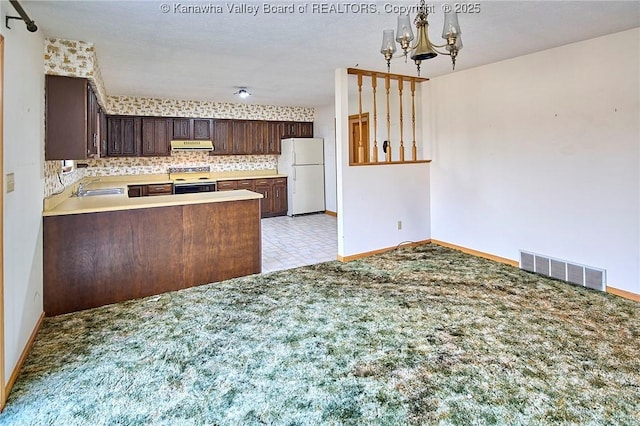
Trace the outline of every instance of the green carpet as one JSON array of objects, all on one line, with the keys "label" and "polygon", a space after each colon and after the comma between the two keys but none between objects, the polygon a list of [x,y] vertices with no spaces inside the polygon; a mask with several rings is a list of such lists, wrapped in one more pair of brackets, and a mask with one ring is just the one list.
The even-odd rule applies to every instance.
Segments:
[{"label": "green carpet", "polygon": [[587,425],[640,425],[640,303],[533,275],[514,268],[433,245],[402,249],[345,264],[334,262],[223,282],[47,319],[0,417],[0,425],[425,425],[539,425],[564,424]]}]

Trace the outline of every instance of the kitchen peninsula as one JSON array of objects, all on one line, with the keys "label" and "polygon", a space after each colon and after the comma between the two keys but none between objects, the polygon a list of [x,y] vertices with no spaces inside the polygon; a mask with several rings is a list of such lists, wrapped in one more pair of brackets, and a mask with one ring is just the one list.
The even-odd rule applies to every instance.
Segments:
[{"label": "kitchen peninsula", "polygon": [[[81,197],[69,196],[54,205],[44,207],[44,309],[47,316],[51,316],[190,287],[261,272],[261,242],[260,201],[263,195],[247,190],[230,191],[129,198],[127,193]],[[112,188],[118,184],[111,181],[107,184]]]}]

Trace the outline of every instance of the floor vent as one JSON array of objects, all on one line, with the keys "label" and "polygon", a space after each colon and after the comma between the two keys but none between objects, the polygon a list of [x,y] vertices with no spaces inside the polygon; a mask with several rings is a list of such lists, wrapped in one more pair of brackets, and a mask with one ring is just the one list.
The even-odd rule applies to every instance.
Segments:
[{"label": "floor vent", "polygon": [[595,290],[606,291],[606,270],[550,257],[525,251],[520,251],[520,268],[524,270],[568,282]]}]

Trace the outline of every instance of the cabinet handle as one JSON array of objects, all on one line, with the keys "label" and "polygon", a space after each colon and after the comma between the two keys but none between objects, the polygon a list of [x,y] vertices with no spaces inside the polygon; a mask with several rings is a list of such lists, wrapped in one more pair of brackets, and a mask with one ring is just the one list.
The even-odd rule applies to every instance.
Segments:
[{"label": "cabinet handle", "polygon": [[276,196],[275,194],[276,198],[279,198],[279,191],[280,190],[276,189]]}]

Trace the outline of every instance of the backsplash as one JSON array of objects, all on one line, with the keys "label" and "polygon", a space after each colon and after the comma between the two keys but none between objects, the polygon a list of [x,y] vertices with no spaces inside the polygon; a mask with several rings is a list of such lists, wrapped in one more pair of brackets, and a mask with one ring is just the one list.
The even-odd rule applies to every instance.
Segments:
[{"label": "backsplash", "polygon": [[[205,152],[177,152],[168,157],[131,157],[98,159],[81,161],[80,163],[86,163],[89,167],[77,169],[70,173],[61,175],[61,161],[45,161],[45,198],[63,190],[66,186],[70,185],[87,176],[108,176],[157,174],[168,173],[168,167],[186,167],[209,166],[212,172],[227,171],[260,170],[277,169],[277,157],[272,155],[210,156]],[[63,184],[60,183],[59,176],[62,180]]]}]

